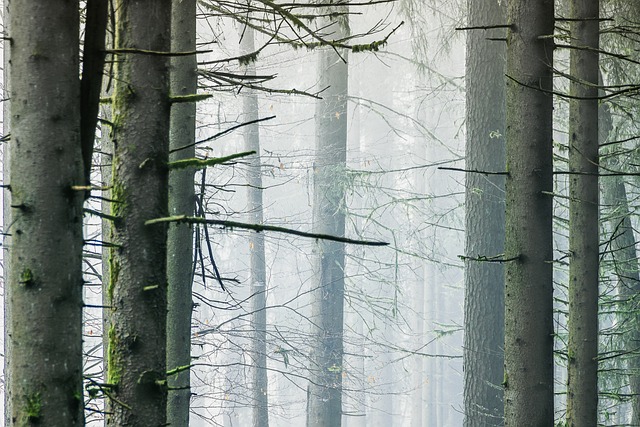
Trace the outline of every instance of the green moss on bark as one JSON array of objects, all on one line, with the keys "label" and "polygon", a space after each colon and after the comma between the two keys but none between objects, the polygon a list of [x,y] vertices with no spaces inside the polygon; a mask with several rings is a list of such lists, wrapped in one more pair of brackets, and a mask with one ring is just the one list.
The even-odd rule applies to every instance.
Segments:
[{"label": "green moss on bark", "polygon": [[19,283],[24,286],[27,287],[33,285],[34,281],[34,276],[32,270],[28,268],[24,268],[20,275],[20,278]]},{"label": "green moss on bark", "polygon": [[26,396],[25,407],[24,412],[28,422],[35,422],[39,420],[41,416],[42,409],[42,405],[41,394],[38,392]]},{"label": "green moss on bark", "polygon": [[109,253],[109,278],[107,290],[108,300],[111,305],[113,304],[113,291],[118,279],[119,274],[120,270],[120,265],[117,259],[114,255],[114,251],[118,249],[114,248],[110,248]]},{"label": "green moss on bark", "polygon": [[108,335],[107,364],[107,376],[108,374],[107,382],[113,386],[117,386],[121,378],[123,367],[120,359],[116,350],[119,348],[117,341],[117,337],[114,325],[109,328]]}]

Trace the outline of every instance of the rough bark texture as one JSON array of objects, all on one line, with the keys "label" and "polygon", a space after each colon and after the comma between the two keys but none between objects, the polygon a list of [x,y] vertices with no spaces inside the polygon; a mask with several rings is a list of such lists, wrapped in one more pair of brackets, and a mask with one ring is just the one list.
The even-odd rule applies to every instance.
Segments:
[{"label": "rough bark texture", "polygon": [[505,353],[504,398],[506,426],[553,426],[553,363],[552,198],[549,194],[553,191],[552,168],[552,96],[548,93],[552,88],[552,74],[554,17],[553,0],[510,0],[508,4],[508,22],[512,25],[508,32],[507,51],[506,127],[507,157],[505,258],[514,260],[505,263]]},{"label": "rough bark texture", "polygon": [[[343,314],[344,310],[344,243],[318,241],[315,248],[315,288],[313,292],[312,319],[315,325],[314,341],[308,398],[308,427],[337,427],[341,426],[342,410]],[[324,48],[319,50],[319,87],[328,87],[316,105],[316,154],[314,168],[313,230],[317,233],[344,236],[345,227],[344,188],[345,183],[347,123],[348,68],[346,63],[347,53],[342,51],[340,58],[333,49]],[[347,22],[330,25],[325,31],[332,31],[332,38],[341,39],[348,34]]]},{"label": "rough bark texture", "polygon": [[[504,252],[504,176],[466,173],[465,209],[466,235],[465,252],[468,258],[465,263],[464,401],[465,416],[464,423],[467,427],[503,425],[503,392],[501,384],[503,380],[504,306],[504,269],[502,264],[476,260],[480,258],[499,256]],[[466,169],[497,172],[505,170],[505,147],[504,143],[505,113],[505,48],[504,43],[487,40],[488,37],[504,37],[505,29],[488,31],[480,30],[469,31],[467,35],[466,80]],[[468,26],[500,24],[506,21],[506,7],[495,0],[467,0]]]},{"label": "rough bark texture", "polygon": [[[191,321],[193,305],[192,296],[193,256],[193,230],[191,225],[173,223],[169,225],[167,247],[168,309],[167,320],[167,370],[182,369],[179,373],[171,375],[168,382],[169,386],[167,421],[170,425],[187,427],[189,423],[190,385],[190,369],[183,369],[191,364]],[[170,136],[170,149],[192,146],[173,152],[170,157],[171,161],[195,157],[195,133],[196,103],[177,103],[171,107]],[[196,51],[196,0],[172,1],[172,12],[171,49],[175,52]],[[171,215],[193,215],[195,203],[194,180],[194,170],[190,168],[170,171],[169,176],[169,211]],[[184,96],[197,93],[197,62],[195,54],[190,56],[174,57],[171,61],[171,94]]]},{"label": "rough bark texture", "polygon": [[[267,354],[266,341],[266,274],[264,233],[251,233],[250,238],[251,302],[251,326],[253,335],[251,340],[252,380],[252,410],[253,427],[269,427],[268,408]],[[246,151],[256,151],[256,155],[251,157],[249,169],[247,173],[249,223],[263,224],[262,173],[260,155],[259,126],[257,122],[244,127],[244,145]],[[258,99],[255,91],[245,89],[243,100],[244,121],[254,121],[258,119]],[[248,54],[255,51],[254,40],[254,32],[252,28],[246,27],[241,43],[241,54]],[[255,75],[255,67],[250,63],[244,68],[247,75]]]},{"label": "rough bark texture", "polygon": [[10,258],[10,333],[11,359],[9,363],[11,381],[10,400],[12,425],[80,426],[84,424],[82,378],[82,210],[83,192],[73,190],[71,186],[83,184],[80,138],[79,25],[78,3],[56,0],[44,2],[37,0],[25,0],[11,3],[11,123],[12,127],[10,175],[12,218],[12,243]]},{"label": "rough bark texture", "polygon": [[569,136],[569,171],[579,173],[570,175],[569,228],[569,250],[571,255],[569,273],[569,308],[568,323],[569,331],[568,354],[567,419],[568,426],[592,426],[597,424],[598,382],[598,326],[599,236],[598,137],[598,86],[599,67],[597,51],[599,47],[599,2],[591,0],[572,0],[571,5],[571,18],[584,20],[571,22],[571,40],[574,47],[570,53],[571,80],[570,95],[583,99],[570,99]]},{"label": "rough bark texture", "polygon": [[[113,158],[112,215],[119,217],[111,229],[111,242],[115,245],[110,249],[108,298],[110,302],[107,357],[108,379],[114,400],[106,423],[111,426],[165,426],[167,405],[166,370],[166,226],[161,224],[146,226],[145,221],[167,215],[169,109],[168,88],[168,60],[166,56],[135,52],[117,54],[115,88],[113,98]],[[115,49],[139,49],[165,52],[169,51],[171,4],[170,0],[121,0],[116,3],[116,32]]]}]

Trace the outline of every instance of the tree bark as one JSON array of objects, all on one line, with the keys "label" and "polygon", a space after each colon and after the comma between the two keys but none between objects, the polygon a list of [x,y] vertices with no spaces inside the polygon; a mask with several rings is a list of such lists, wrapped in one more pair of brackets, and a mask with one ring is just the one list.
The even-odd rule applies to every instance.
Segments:
[{"label": "tree bark", "polygon": [[[193,271],[193,229],[190,224],[169,224],[168,233],[167,252],[168,307],[167,320],[167,371],[179,369],[178,373],[170,375],[168,379],[169,387],[167,421],[170,425],[187,427],[189,423],[189,410],[191,393],[190,384],[190,369],[184,368],[191,364],[191,321],[193,308],[192,293]],[[170,120],[170,149],[180,149],[169,156],[172,161],[195,157],[196,103],[179,103],[172,106]],[[173,52],[196,51],[196,0],[172,1],[171,48]],[[193,215],[195,204],[194,171],[191,167],[169,172],[169,215]],[[197,93],[197,62],[196,55],[172,57],[170,86],[172,95],[188,95]]]},{"label": "tree bark", "polygon": [[84,424],[82,377],[82,205],[84,193],[72,188],[83,183],[83,168],[80,139],[79,22],[78,3],[56,0],[49,1],[25,0],[11,4],[11,67],[9,84],[11,88],[11,130],[10,155],[11,227],[12,241],[9,284],[10,330],[9,342],[11,357],[9,362],[11,425],[80,426]]},{"label": "tree bark", "polygon": [[569,330],[568,353],[567,420],[568,426],[592,426],[597,424],[598,384],[598,322],[599,248],[599,198],[598,173],[599,155],[598,113],[599,39],[599,1],[585,0],[571,0],[571,18],[576,19],[570,23],[572,47],[570,58],[571,75],[570,94],[576,98],[570,100],[569,132],[569,171],[578,173],[569,176],[569,251],[571,255],[569,273],[569,303],[568,326]]},{"label": "tree bark", "polygon": [[552,128],[552,80],[554,13],[553,1],[510,0],[508,4],[508,21],[510,25],[507,42],[506,131],[506,157],[507,161],[506,198],[505,259],[510,260],[505,263],[505,367],[504,383],[505,426],[551,426],[554,420],[553,401],[553,282],[552,213]]},{"label": "tree bark", "polygon": [[[313,292],[312,319],[314,323],[314,344],[308,398],[308,427],[340,427],[342,415],[342,382],[345,250],[342,242],[317,241],[315,249],[315,288]],[[344,237],[345,227],[345,183],[347,128],[347,107],[348,81],[347,52],[339,49],[340,57],[332,48],[320,48],[318,55],[319,87],[328,89],[323,92],[323,99],[316,103],[316,154],[314,168],[313,228],[315,233],[322,233]],[[321,26],[324,31],[331,32],[332,39],[342,39],[348,35],[348,23],[344,17],[327,27]]]},{"label": "tree bark", "polygon": [[112,410],[107,416],[107,424],[111,426],[162,426],[166,424],[167,387],[166,382],[166,319],[167,303],[166,252],[167,232],[164,224],[145,225],[145,221],[168,215],[167,203],[169,130],[168,61],[167,56],[134,51],[168,52],[170,48],[170,28],[171,2],[167,0],[120,0],[115,4],[116,18],[115,50],[122,52],[116,56],[116,73],[113,101],[113,126],[112,215],[117,217],[111,229],[108,297],[110,304],[107,358],[108,382],[111,386]]},{"label": "tree bark", "polygon": [[[465,180],[465,228],[466,232],[465,251],[468,258],[465,262],[465,309],[463,362],[464,366],[464,426],[470,427],[503,425],[503,390],[501,386],[504,375],[503,365],[504,321],[504,269],[502,264],[476,260],[481,257],[500,256],[504,251],[505,220],[504,215],[504,176],[467,173]],[[504,171],[506,166],[504,138],[505,126],[505,47],[503,43],[487,40],[488,37],[504,37],[504,29],[491,30],[472,30],[467,33],[466,82],[466,169],[496,172]],[[481,26],[504,23],[506,19],[506,7],[495,0],[467,0],[468,26]]]}]

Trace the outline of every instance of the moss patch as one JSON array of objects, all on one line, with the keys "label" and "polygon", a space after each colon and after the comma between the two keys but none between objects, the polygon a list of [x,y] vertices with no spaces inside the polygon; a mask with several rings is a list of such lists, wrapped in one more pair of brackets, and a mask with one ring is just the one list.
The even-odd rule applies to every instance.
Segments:
[{"label": "moss patch", "polygon": [[113,306],[113,292],[119,277],[120,269],[120,264],[116,257],[115,251],[118,249],[114,248],[110,248],[108,261],[109,267],[109,274],[107,290],[107,295],[109,303]]},{"label": "moss patch", "polygon": [[108,335],[107,367],[107,382],[111,385],[115,386],[119,383],[122,375],[123,366],[118,354],[118,342],[115,328],[113,325],[109,328]]},{"label": "moss patch", "polygon": [[40,420],[42,408],[41,394],[38,392],[26,396],[25,408],[24,408],[26,419],[31,422]]},{"label": "moss patch", "polygon": [[33,285],[34,281],[34,276],[32,270],[28,268],[24,268],[20,274],[19,283],[27,287]]}]

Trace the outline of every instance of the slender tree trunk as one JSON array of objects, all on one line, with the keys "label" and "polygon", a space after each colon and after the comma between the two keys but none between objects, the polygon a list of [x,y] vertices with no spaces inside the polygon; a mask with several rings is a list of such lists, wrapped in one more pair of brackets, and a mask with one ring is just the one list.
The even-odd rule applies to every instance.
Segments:
[{"label": "slender tree trunk", "polygon": [[11,425],[80,426],[84,424],[82,377],[82,205],[84,193],[72,188],[83,183],[83,168],[80,141],[79,9],[77,2],[25,0],[11,4],[11,102],[10,183],[11,195],[12,239],[10,276],[8,285],[10,289],[10,389]]},{"label": "slender tree trunk", "polygon": [[106,33],[108,18],[108,0],[87,0],[86,9],[86,19],[81,84],[81,142],[84,166],[85,185],[89,185],[92,165],[94,146],[98,117],[100,96],[102,89],[102,79],[104,70]]},{"label": "slender tree trunk", "polygon": [[[316,263],[315,268],[316,287],[314,291],[312,319],[315,325],[315,338],[308,397],[308,427],[337,427],[341,426],[342,404],[343,318],[344,314],[344,272],[345,252],[343,243],[324,241],[318,241],[315,248]],[[346,63],[347,51],[339,51],[341,58],[332,48],[322,48],[319,52],[319,87],[328,88],[323,94],[323,99],[316,103],[316,154],[314,168],[313,228],[316,233],[344,236],[345,228],[345,183],[347,123],[348,68]],[[340,22],[323,29],[331,34],[331,38],[342,39],[348,35],[348,23],[345,18],[340,18]]]},{"label": "slender tree trunk", "polygon": [[569,308],[568,323],[569,331],[568,354],[567,421],[569,426],[592,426],[597,424],[598,382],[598,324],[599,236],[598,135],[598,88],[599,64],[597,51],[599,47],[599,1],[587,0],[572,0],[570,17],[577,20],[570,23],[572,47],[570,54],[571,73],[570,94],[576,98],[570,100],[569,135],[569,171],[578,173],[570,175],[569,230],[570,271],[569,286]]},{"label": "slender tree trunk", "polygon": [[[9,426],[11,417],[10,397],[11,389],[11,372],[9,368],[9,363],[11,359],[11,347],[10,343],[11,329],[11,323],[10,319],[11,309],[9,302],[11,298],[11,286],[4,286],[3,312],[4,338],[3,360],[4,364],[4,423]],[[9,232],[11,221],[11,193],[8,187],[2,187],[3,207],[3,229],[2,243],[3,279],[4,283],[9,283],[10,253],[8,249],[11,245],[11,239]],[[6,100],[10,98],[10,40],[7,36],[3,42],[3,89],[2,98]],[[10,183],[10,152],[9,145],[5,143],[2,147],[2,172],[3,184]],[[3,138],[10,134],[10,102],[5,101],[2,106],[3,114],[2,132]],[[10,0],[3,0],[3,22],[5,35],[10,35]]]},{"label": "slender tree trunk", "polygon": [[167,52],[170,48],[170,28],[171,2],[167,0],[120,0],[115,4],[116,24],[116,80],[113,98],[113,156],[112,215],[117,217],[111,229],[111,241],[114,246],[110,249],[108,298],[110,302],[107,359],[109,384],[114,401],[106,422],[112,426],[162,426],[166,424],[167,389],[166,384],[166,313],[167,309],[166,246],[167,233],[165,225],[157,224],[146,227],[145,220],[168,216],[167,197],[168,175],[167,170],[169,139],[168,61],[166,56],[139,52],[135,50]]},{"label": "slender tree trunk", "polygon": [[[267,350],[266,341],[266,274],[264,233],[252,233],[250,237],[251,305],[251,326],[252,330],[251,349],[252,367],[251,376],[253,427],[269,427],[268,410]],[[247,176],[249,222],[259,224],[263,223],[262,174],[260,156],[259,126],[257,122],[244,127],[244,137],[245,151],[255,151],[256,155],[252,157]],[[248,122],[259,119],[258,99],[255,91],[249,89],[244,92],[243,102],[244,120]],[[254,41],[254,32],[252,28],[246,26],[241,43],[241,54],[249,54],[255,50]],[[255,66],[250,62],[245,68],[246,75],[255,75]]]},{"label": "slender tree trunk", "polygon": [[[184,427],[189,426],[189,412],[191,392],[190,385],[190,369],[186,368],[191,364],[191,323],[193,304],[192,298],[193,266],[193,230],[191,225],[172,223],[168,227],[167,254],[168,304],[167,323],[167,371],[177,370],[180,372],[169,375],[168,382],[170,388],[168,396],[167,421],[171,426]],[[195,133],[196,107],[195,103],[179,103],[172,106],[170,120],[170,149],[175,150],[170,157],[171,161],[195,157]],[[171,30],[171,51],[176,52],[192,52],[196,50],[196,0],[172,1]],[[186,168],[169,172],[169,215],[193,215],[195,203],[194,169]],[[172,57],[170,89],[172,95],[186,95],[195,94],[197,90],[197,64],[196,55]]]},{"label": "slender tree trunk", "polygon": [[554,9],[552,0],[510,0],[508,4],[508,21],[511,26],[508,31],[507,50],[506,124],[507,158],[506,201],[505,258],[510,261],[505,262],[505,366],[504,383],[505,425],[510,427],[523,426],[552,426],[554,420],[553,401],[553,279],[552,216],[552,136],[552,81]]},{"label": "slender tree trunk", "polygon": [[[503,391],[501,385],[504,375],[503,367],[504,319],[504,269],[502,264],[478,261],[480,257],[500,256],[504,251],[504,177],[499,175],[484,175],[476,173],[466,173],[465,206],[466,237],[465,252],[468,258],[465,262],[464,378],[464,423],[466,427],[494,426],[503,424]],[[466,169],[496,172],[505,171],[505,148],[504,144],[505,118],[504,43],[487,40],[488,37],[504,37],[504,29],[490,31],[474,30],[467,33],[466,84]],[[505,23],[506,19],[506,7],[497,0],[467,0],[468,26],[482,26]]]}]

